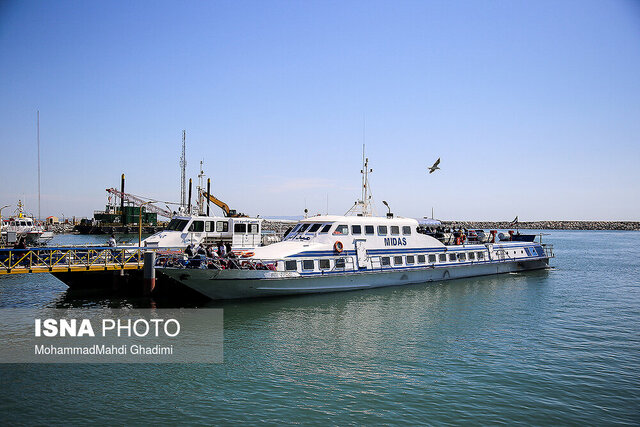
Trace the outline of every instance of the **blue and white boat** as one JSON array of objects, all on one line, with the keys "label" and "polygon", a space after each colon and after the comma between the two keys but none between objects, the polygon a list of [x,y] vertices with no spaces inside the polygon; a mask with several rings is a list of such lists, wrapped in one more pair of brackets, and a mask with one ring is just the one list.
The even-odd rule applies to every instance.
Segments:
[{"label": "blue and white boat", "polygon": [[300,220],[283,241],[255,249],[241,258],[228,260],[211,260],[197,264],[199,268],[169,267],[157,267],[157,271],[215,300],[345,291],[422,283],[469,277],[548,268],[553,254],[552,247],[535,241],[494,241],[495,233],[483,243],[477,237],[471,242],[463,237],[438,239],[416,219],[397,217],[390,213],[383,217],[371,215],[367,159],[363,171],[363,196],[345,216],[316,216]]}]

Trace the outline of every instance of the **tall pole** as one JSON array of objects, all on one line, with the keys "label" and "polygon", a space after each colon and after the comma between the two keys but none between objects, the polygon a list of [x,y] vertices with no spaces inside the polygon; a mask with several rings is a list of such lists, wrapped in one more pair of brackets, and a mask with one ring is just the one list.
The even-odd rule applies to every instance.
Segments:
[{"label": "tall pole", "polygon": [[206,211],[208,217],[210,214],[210,187],[211,183],[210,178],[208,178],[207,183],[207,202],[206,200],[207,205],[207,209]]},{"label": "tall pole", "polygon": [[181,174],[181,207],[185,208],[186,202],[186,143],[186,130],[183,130],[182,135],[182,152],[180,160]]},{"label": "tall pole", "polygon": [[189,179],[188,195],[187,214],[191,214],[191,204],[192,186],[192,179]]},{"label": "tall pole", "polygon": [[39,120],[39,110],[37,110],[37,150],[38,172],[38,221],[40,221],[41,215],[41,187],[40,164],[40,143]]},{"label": "tall pole", "polygon": [[123,173],[121,177],[121,223],[123,226],[126,225],[126,218],[124,208],[124,200],[125,180],[125,174]]}]

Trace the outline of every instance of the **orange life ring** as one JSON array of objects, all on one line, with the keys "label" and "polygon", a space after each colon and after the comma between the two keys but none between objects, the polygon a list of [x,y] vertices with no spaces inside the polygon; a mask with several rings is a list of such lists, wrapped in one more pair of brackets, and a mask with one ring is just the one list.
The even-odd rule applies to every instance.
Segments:
[{"label": "orange life ring", "polygon": [[254,256],[254,252],[245,252],[240,255],[244,258],[246,258]]},{"label": "orange life ring", "polygon": [[334,245],[334,250],[339,253],[341,253],[343,250],[343,245],[340,241],[336,241]]}]

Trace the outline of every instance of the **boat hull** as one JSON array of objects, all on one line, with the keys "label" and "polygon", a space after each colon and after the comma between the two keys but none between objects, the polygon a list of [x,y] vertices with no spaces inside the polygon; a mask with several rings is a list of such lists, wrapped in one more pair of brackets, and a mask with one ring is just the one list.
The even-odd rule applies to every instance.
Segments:
[{"label": "boat hull", "polygon": [[382,269],[338,272],[320,273],[305,276],[294,272],[278,272],[258,270],[224,270],[157,268],[156,271],[166,275],[192,289],[214,300],[238,299],[346,291],[413,284],[522,271],[549,268],[549,259],[545,257],[535,259],[494,262],[484,262],[458,266],[439,266],[399,269]]}]

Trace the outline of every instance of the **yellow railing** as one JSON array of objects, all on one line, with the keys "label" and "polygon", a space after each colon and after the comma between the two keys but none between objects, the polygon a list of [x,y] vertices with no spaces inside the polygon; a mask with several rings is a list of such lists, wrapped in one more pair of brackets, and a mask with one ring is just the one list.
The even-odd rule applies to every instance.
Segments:
[{"label": "yellow railing", "polygon": [[143,265],[143,252],[149,248],[125,247],[116,248],[94,247],[58,247],[56,248],[9,249],[0,249],[0,275],[7,274],[46,272],[86,271],[132,269],[141,269]]}]

